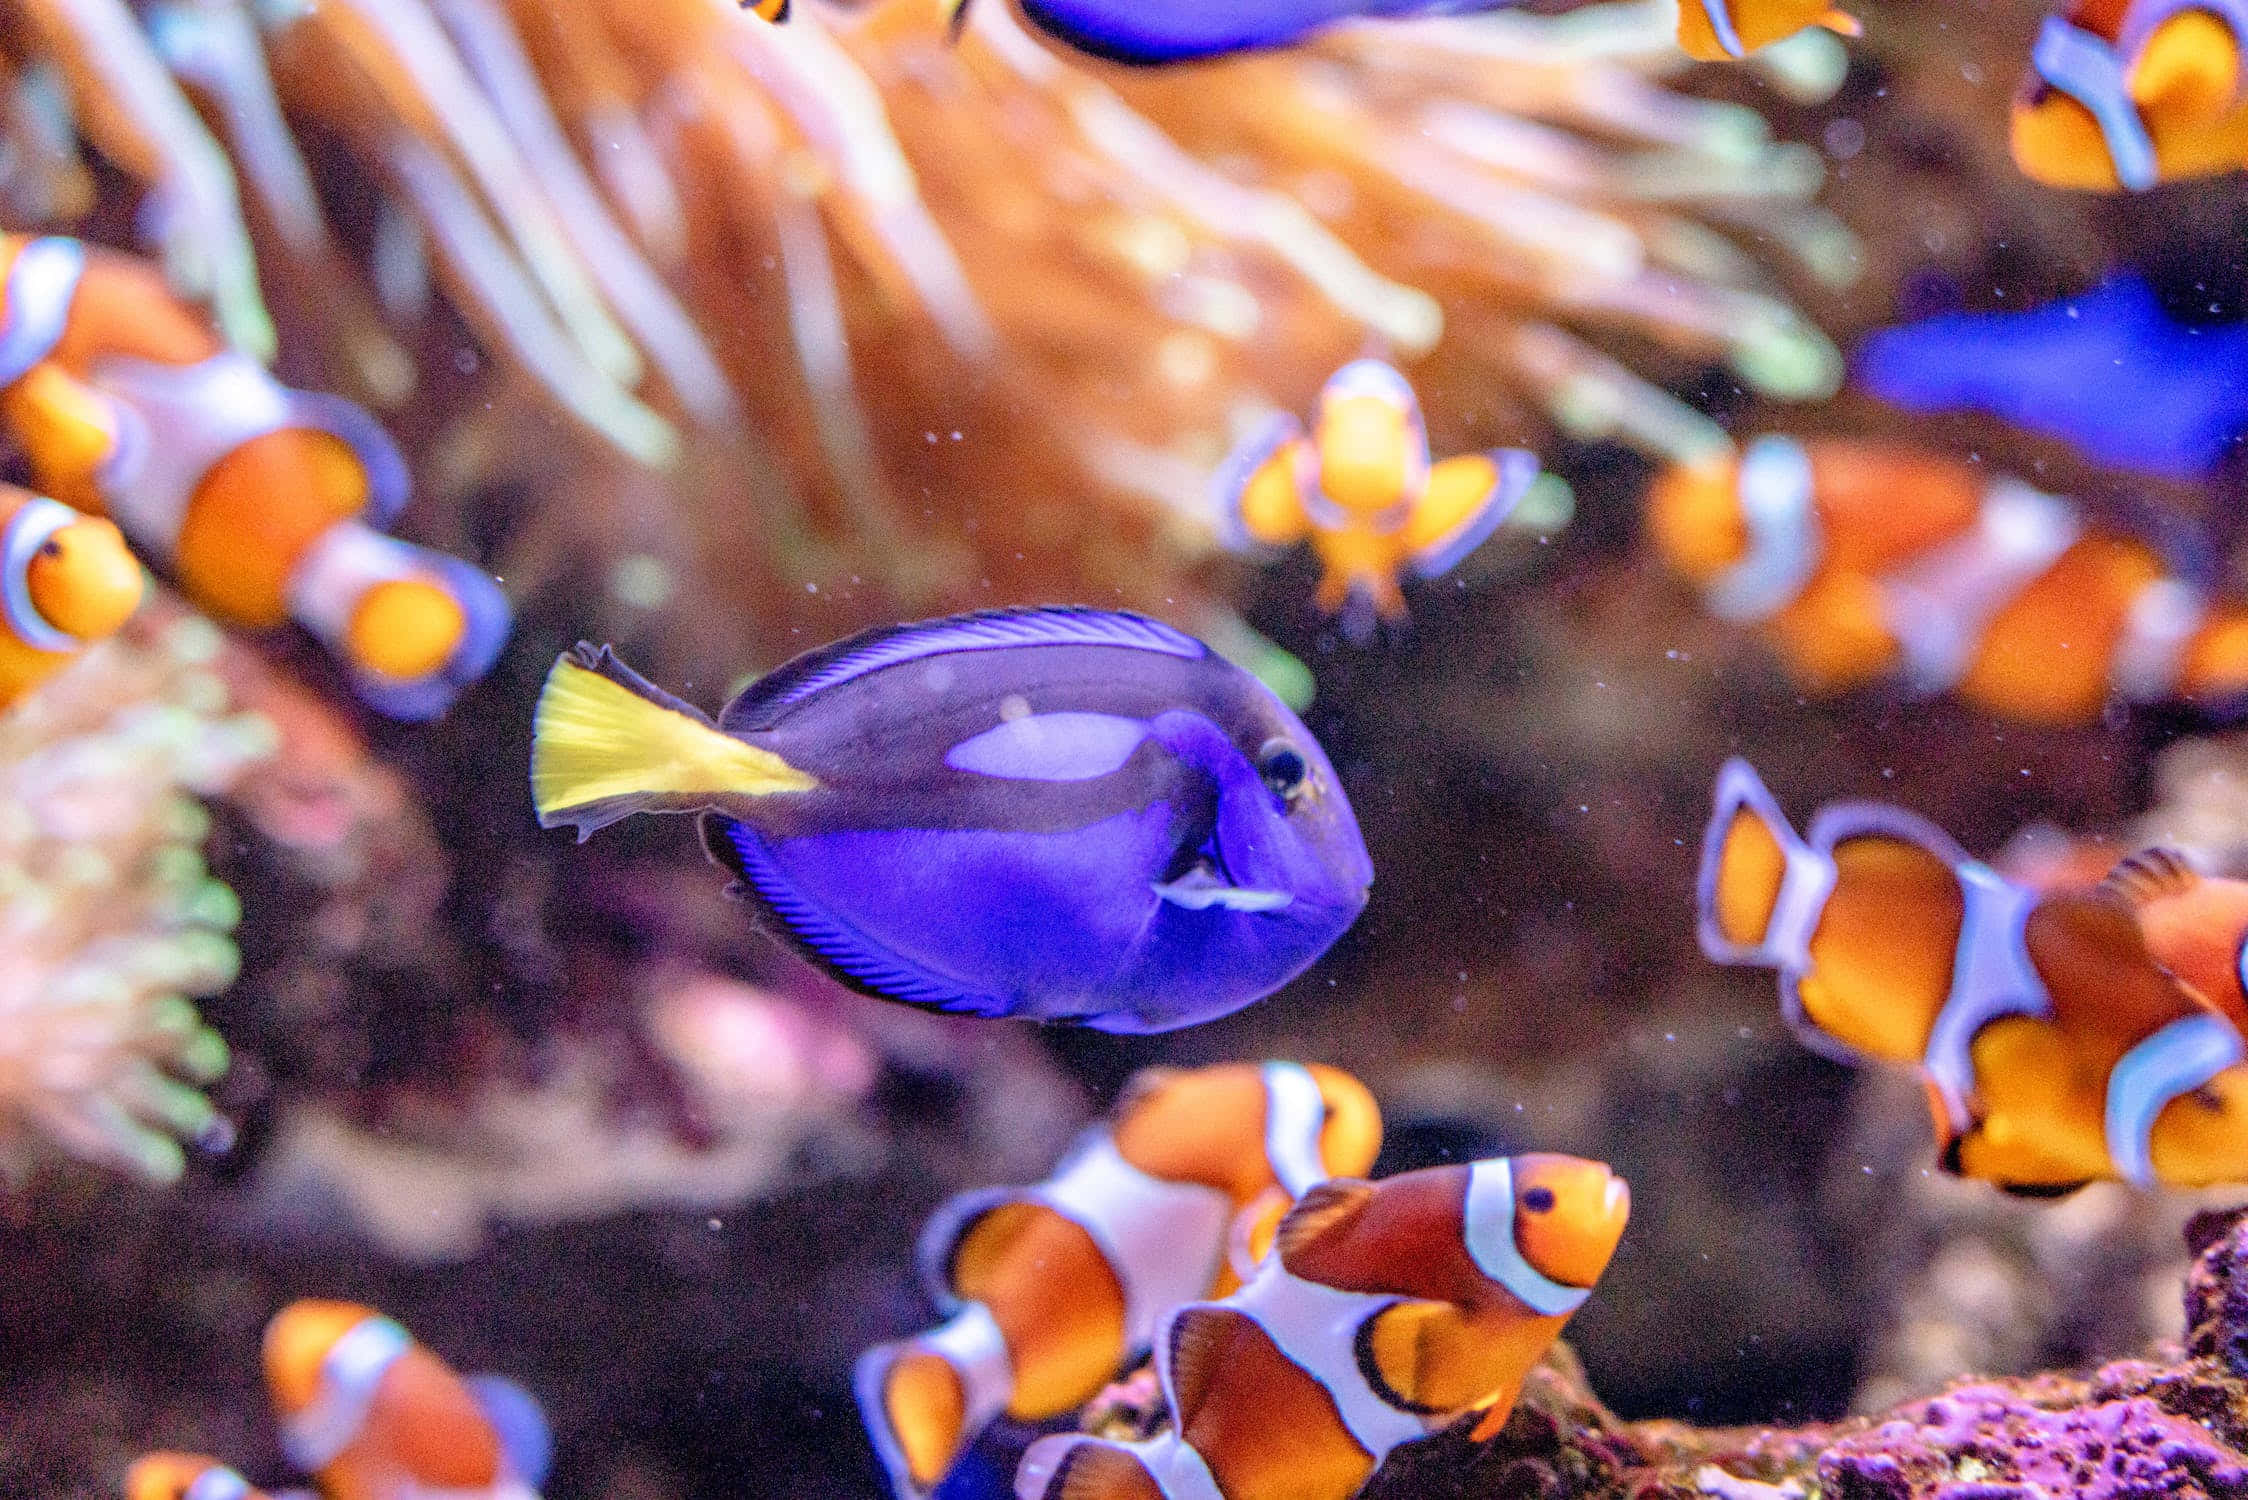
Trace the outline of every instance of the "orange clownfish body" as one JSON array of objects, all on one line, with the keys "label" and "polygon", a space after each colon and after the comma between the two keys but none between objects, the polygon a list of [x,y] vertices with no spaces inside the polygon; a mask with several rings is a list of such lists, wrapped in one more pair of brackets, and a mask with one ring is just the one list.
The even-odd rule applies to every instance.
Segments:
[{"label": "orange clownfish body", "polygon": [[2248,164],[2248,95],[2243,95],[2243,53],[2248,31],[2248,5],[2239,0],[2082,0],[2069,15],[2048,17],[2032,50],[2031,65],[2012,111],[2011,144],[2016,162],[2028,176],[2052,186],[2100,191],[2144,191],[2162,182],[2232,170]]},{"label": "orange clownfish body", "polygon": [[[1308,435],[1292,417],[1281,417],[1229,458],[1216,480],[1226,540],[1239,551],[1272,550],[1309,540],[1325,567],[1315,600],[1330,615],[1354,603],[1383,620],[1401,620],[1407,612],[1398,579],[1408,569],[1425,578],[1440,577],[1468,555],[1502,522],[1538,474],[1535,456],[1517,449],[1465,455],[1432,464],[1417,398],[1401,374],[1377,360],[1359,360],[1343,367],[1324,385],[1316,424]],[[1369,633],[1372,623],[1361,618],[1345,620],[1354,635]]]},{"label": "orange clownfish body", "polygon": [[1820,0],[1680,0],[1677,37],[1680,47],[1695,59],[1706,61],[1738,60],[1761,48],[1816,25],[1853,38],[1862,30],[1856,18]]},{"label": "orange clownfish body", "polygon": [[1280,1214],[1318,1181],[1367,1171],[1379,1148],[1381,1121],[1376,1102],[1356,1078],[1327,1066],[1269,1063],[1144,1070],[1129,1083],[1109,1122],[1088,1131],[1046,1183],[965,1194],[943,1207],[921,1236],[921,1272],[933,1299],[951,1315],[939,1329],[867,1351],[858,1364],[857,1393],[870,1435],[900,1497],[926,1496],[994,1417],[1043,1420],[1079,1408],[1146,1351],[1163,1315],[1183,1303],[1222,1294],[1263,1257]]},{"label": "orange clownfish body", "polygon": [[1834,693],[1893,676],[1923,695],[1948,690],[1993,715],[2047,725],[2092,722],[2113,697],[2132,702],[2184,700],[2215,710],[2248,695],[2248,609],[2215,599],[2171,573],[2157,549],[2136,538],[2092,530],[2067,501],[1907,446],[1766,436],[1753,441],[1738,459],[1675,468],[1660,476],[1648,495],[1648,529],[1665,560],[1701,588],[1709,610],[1728,621],[1755,626],[1806,690]]},{"label": "orange clownfish body", "polygon": [[74,659],[86,647],[116,632],[140,605],[145,576],[114,524],[12,486],[0,485],[0,709],[5,707]]},{"label": "orange clownfish body", "polygon": [[488,667],[508,629],[508,608],[493,581],[456,559],[391,538],[375,528],[402,508],[409,484],[402,458],[377,423],[347,401],[285,388],[253,360],[224,346],[197,314],[173,296],[156,268],[67,238],[0,235],[0,419],[25,449],[40,484],[68,504],[107,516],[200,607],[231,624],[267,628],[294,617],[344,660],[361,695],[380,711],[408,719],[433,715]]},{"label": "orange clownfish body", "polygon": [[266,1327],[263,1355],[268,1387],[290,1461],[316,1478],[327,1500],[536,1500],[535,1486],[544,1476],[550,1441],[534,1402],[512,1383],[490,1376],[464,1380],[393,1321],[366,1307],[337,1301],[303,1300],[285,1307]]},{"label": "orange clownfish body", "polygon": [[1279,1227],[1274,1255],[1233,1295],[1175,1311],[1157,1343],[1157,1368],[1176,1429],[1138,1444],[1070,1434],[1042,1439],[1026,1452],[1015,1485],[1023,1500],[1207,1500],[1217,1497],[1289,1496],[1291,1500],[1349,1500],[1393,1450],[1440,1430],[1468,1412],[1482,1412],[1475,1437],[1489,1437],[1506,1422],[1524,1379],[1602,1274],[1624,1230],[1630,1199],[1625,1183],[1601,1163],[1537,1153],[1404,1173],[1377,1183],[1337,1179],[1309,1190]]},{"label": "orange clownfish body", "polygon": [[128,1471],[124,1485],[126,1500],[267,1500],[265,1492],[248,1483],[239,1472],[208,1456],[171,1452],[156,1452],[137,1459]]},{"label": "orange clownfish body", "polygon": [[1778,969],[1784,1014],[1808,1045],[1844,1059],[1876,1058],[1918,1066],[1927,1086],[1947,1169],[2032,1195],[2066,1192],[2095,1179],[2183,1187],[2248,1182],[2248,1050],[2243,1044],[2242,966],[2248,929],[2248,882],[2204,880],[2174,855],[2154,850],[2123,860],[2097,888],[2038,889],[2002,878],[1925,821],[1894,807],[1853,802],[1825,807],[1799,837],[1752,769],[1736,759],[1721,771],[1701,865],[1699,940],[1712,960]]}]

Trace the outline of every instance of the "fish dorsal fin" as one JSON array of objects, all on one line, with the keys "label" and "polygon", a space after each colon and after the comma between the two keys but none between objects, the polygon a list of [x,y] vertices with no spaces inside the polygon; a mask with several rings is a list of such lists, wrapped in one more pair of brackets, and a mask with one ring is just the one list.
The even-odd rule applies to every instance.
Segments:
[{"label": "fish dorsal fin", "polygon": [[1275,1248],[1286,1264],[1320,1241],[1348,1230],[1367,1206],[1376,1190],[1371,1183],[1356,1179],[1338,1178],[1319,1183],[1307,1190],[1281,1222],[1275,1236]]},{"label": "fish dorsal fin", "polygon": [[703,840],[711,858],[737,876],[736,892],[750,899],[769,918],[776,935],[846,986],[876,997],[945,1013],[995,1016],[1007,1013],[1011,1004],[1005,997],[972,991],[895,953],[855,930],[804,894],[781,867],[754,828],[732,819],[711,815],[703,818]]},{"label": "fish dorsal fin", "polygon": [[2201,876],[2179,851],[2159,846],[2142,850],[2119,861],[2101,883],[2100,889],[2118,899],[2127,908],[2134,909],[2166,897],[2183,893],[2199,883]]},{"label": "fish dorsal fin", "polygon": [[1208,647],[1174,628],[1141,615],[1072,606],[979,611],[930,621],[876,628],[801,655],[751,685],[725,710],[720,726],[733,734],[769,728],[791,708],[830,688],[893,665],[955,652],[1047,645],[1113,646],[1156,652],[1194,661],[1208,655]]}]

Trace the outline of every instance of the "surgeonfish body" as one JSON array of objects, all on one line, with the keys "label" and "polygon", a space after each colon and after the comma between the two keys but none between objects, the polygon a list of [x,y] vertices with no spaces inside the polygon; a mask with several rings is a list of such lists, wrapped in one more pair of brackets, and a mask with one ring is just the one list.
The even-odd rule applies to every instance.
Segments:
[{"label": "surgeonfish body", "polygon": [[[1130,65],[1153,66],[1295,45],[1333,24],[1358,19],[1459,15],[1506,8],[1520,0],[1017,0],[1023,15],[1044,34],[1081,52]],[[964,25],[971,0],[938,0],[954,28]]]},{"label": "surgeonfish body", "polygon": [[144,590],[144,575],[114,524],[15,487],[0,484],[0,709],[7,706],[73,660],[86,647],[116,632],[139,606]]},{"label": "surgeonfish body", "polygon": [[302,1300],[285,1307],[267,1326],[262,1358],[287,1457],[317,1480],[326,1500],[536,1500],[536,1487],[544,1478],[552,1444],[535,1402],[512,1383],[492,1376],[463,1379],[394,1322],[366,1306],[336,1301]]},{"label": "surgeonfish body", "polygon": [[1830,804],[1799,837],[1751,767],[1733,760],[1719,774],[1699,879],[1699,941],[1712,960],[1777,969],[1783,1013],[1809,1046],[1845,1060],[1876,1059],[1917,1066],[1928,1090],[1945,1168],[2018,1192],[2050,1196],[2098,1179],[2183,1187],[2248,1182],[2248,1005],[2241,992],[2248,882],[2203,879],[2173,853],[2155,850],[2125,858],[2097,888],[2039,890],[1999,876],[1921,818],[1879,803]]},{"label": "surgeonfish body", "polygon": [[1349,1500],[1392,1451],[1480,1411],[1475,1437],[1495,1435],[1511,1410],[1523,1380],[1604,1271],[1623,1231],[1630,1203],[1626,1184],[1601,1163],[1535,1154],[1409,1172],[1374,1183],[1339,1179],[1309,1189],[1279,1227],[1275,1248],[1245,1285],[1224,1299],[1191,1304],[1171,1314],[1156,1342],[1157,1369],[1176,1429],[1138,1444],[1069,1434],[1041,1439],[1026,1452],[1015,1481],[1020,1500],[1183,1500],[1286,1495],[1292,1500]]},{"label": "surgeonfish body", "polygon": [[155,267],[65,238],[0,235],[0,420],[23,446],[41,487],[69,504],[113,519],[136,550],[173,578],[195,604],[230,624],[266,628],[294,618],[339,657],[363,699],[394,718],[431,717],[490,666],[510,628],[508,606],[492,579],[454,558],[382,534],[406,500],[409,479],[401,456],[376,422],[348,401],[284,387],[250,357],[224,347],[200,316],[173,296]]},{"label": "surgeonfish body", "polygon": [[942,1207],[922,1236],[919,1259],[924,1284],[948,1320],[933,1331],[867,1351],[859,1362],[855,1389],[871,1437],[901,1500],[926,1497],[993,1417],[1039,1422],[1078,1409],[1148,1350],[1161,1317],[1183,1303],[1227,1293],[1264,1254],[1281,1213],[1316,1182],[1368,1171],[1380,1144],[1379,1107],[1355,1077],[1331,1068],[1275,1062],[1143,1071],[1128,1084],[1110,1120],[1087,1131],[1047,1181],[1029,1188],[996,1188],[962,1195]]},{"label": "surgeonfish body", "polygon": [[1829,694],[1892,678],[1919,695],[1948,691],[1991,714],[2037,724],[2093,723],[2109,702],[2184,701],[2211,715],[2236,710],[2248,690],[2248,610],[2174,574],[2159,549],[2138,538],[2093,529],[2070,502],[1911,447],[1766,435],[1735,459],[1675,468],[1658,477],[1648,496],[1648,530],[1664,559],[1701,589],[1707,608],[1726,621],[1755,627],[1805,690]]},{"label": "surgeonfish body", "polygon": [[266,1500],[265,1492],[250,1484],[241,1473],[209,1456],[172,1452],[156,1452],[137,1459],[127,1472],[124,1488],[126,1500]]},{"label": "surgeonfish body", "polygon": [[804,655],[745,689],[714,722],[589,645],[561,658],[549,676],[533,722],[532,793],[541,823],[589,832],[637,812],[703,813],[704,844],[774,931],[841,981],[871,995],[951,1012],[1075,1022],[1123,1033],[1169,1029],[1228,1013],[1280,987],[1325,950],[1363,909],[1373,872],[1348,801],[1323,752],[1299,720],[1263,685],[1189,636],[1143,617],[1066,607],[973,614],[871,631]]},{"label": "surgeonfish body", "polygon": [[2187,326],[2169,317],[2149,284],[2126,274],[2092,289],[2022,310],[1944,314],[1870,334],[1853,360],[1857,382],[1884,401],[1914,412],[1972,409],[1990,413],[2016,426],[2065,439],[2098,462],[2182,480],[2205,479],[2248,431],[2248,325]]},{"label": "surgeonfish body", "polygon": [[1384,620],[1401,620],[1407,612],[1398,579],[1409,570],[1424,578],[1440,577],[1468,555],[1502,522],[1539,473],[1535,456],[1518,449],[1463,455],[1432,463],[1418,401],[1410,384],[1394,368],[1372,359],[1345,365],[1324,385],[1312,430],[1283,415],[1237,450],[1216,478],[1224,536],[1240,551],[1274,550],[1309,541],[1325,567],[1315,602],[1330,615],[1354,605]]},{"label": "surgeonfish body", "polygon": [[2248,36],[2248,5],[2239,0],[2080,0],[2066,15],[2049,16],[2039,34],[2011,116],[2011,145],[2016,162],[2028,176],[2052,186],[2100,191],[2144,191],[2166,181],[2233,170],[2248,163],[2248,97],[2242,93],[2243,39]]},{"label": "surgeonfish body", "polygon": [[1811,27],[1822,27],[1847,36],[1857,36],[1861,28],[1855,17],[1820,0],[1679,0],[1678,40],[1681,48],[1694,58],[1708,62],[1736,59]]}]

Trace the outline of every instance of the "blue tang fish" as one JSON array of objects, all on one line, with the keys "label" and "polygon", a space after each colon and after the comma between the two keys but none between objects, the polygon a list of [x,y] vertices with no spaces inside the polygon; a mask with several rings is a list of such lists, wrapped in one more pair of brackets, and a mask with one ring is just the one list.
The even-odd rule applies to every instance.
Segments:
[{"label": "blue tang fish", "polygon": [[[1159,65],[1296,44],[1328,25],[1359,18],[1406,18],[1467,14],[1510,7],[1520,0],[1018,0],[1024,16],[1044,32],[1078,50],[1110,60],[1135,65]],[[961,26],[971,0],[945,0],[953,27]]]},{"label": "blue tang fish", "polygon": [[2248,426],[2248,326],[2189,327],[2167,317],[2149,286],[2134,277],[2119,277],[2090,292],[2021,312],[1947,315],[1877,332],[1862,343],[1856,359],[1858,379],[1872,394],[1912,412],[1976,409],[2036,432],[2065,439],[2097,461],[2164,477],[2193,480],[2209,473]]},{"label": "blue tang fish", "polygon": [[1335,771],[1302,723],[1260,682],[1194,639],[1149,618],[1073,607],[980,613],[874,630],[803,655],[747,688],[714,721],[626,669],[608,650],[582,645],[556,662],[540,698],[533,727],[532,790],[541,824],[589,832],[637,812],[703,813],[704,844],[774,931],[839,980],[868,994],[947,1012],[1079,1023],[1116,1033],[1167,1030],[1229,1013],[1279,988],[1332,944],[1364,908],[1373,869]]}]

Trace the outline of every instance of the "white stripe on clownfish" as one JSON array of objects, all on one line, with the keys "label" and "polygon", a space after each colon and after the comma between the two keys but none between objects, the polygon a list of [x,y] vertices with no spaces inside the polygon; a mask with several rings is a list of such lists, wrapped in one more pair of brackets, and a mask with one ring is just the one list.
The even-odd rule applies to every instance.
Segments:
[{"label": "white stripe on clownfish", "polygon": [[2137,1044],[2115,1064],[2108,1081],[2104,1124],[2106,1147],[2121,1179],[2148,1190],[2158,1185],[2150,1155],[2152,1128],[2165,1108],[2175,1100],[2207,1085],[2219,1072],[2241,1063],[2248,1052],[2239,1033],[2221,1016],[2203,1012],[2171,1022]]},{"label": "white stripe on clownfish", "polygon": [[[1471,1166],[1465,1199],[1463,1240],[1472,1260],[1485,1275],[1502,1285],[1532,1312],[1545,1317],[1569,1316],[1590,1297],[1590,1289],[1562,1284],[1542,1274],[1523,1257],[1517,1241],[1517,1209],[1510,1158],[1477,1161]],[[1611,1181],[1610,1194],[1621,1192],[1621,1179]]]},{"label": "white stripe on clownfish", "polygon": [[310,1474],[322,1470],[359,1437],[380,1379],[412,1346],[411,1336],[395,1321],[378,1315],[366,1318],[341,1335],[323,1357],[314,1397],[301,1411],[285,1416],[280,1424],[283,1451],[298,1468]]},{"label": "white stripe on clownfish", "polygon": [[214,1465],[202,1471],[181,1493],[180,1500],[245,1500],[251,1491],[247,1481],[238,1471],[223,1465]]},{"label": "white stripe on clownfish", "polygon": [[2178,578],[2166,577],[2149,582],[2134,597],[2125,616],[2123,634],[2116,646],[2110,673],[2110,687],[2128,702],[2148,703],[2167,697],[2176,689],[2184,648],[2206,618],[2209,604],[2205,593]]},{"label": "white stripe on clownfish", "polygon": [[1705,600],[1712,614],[1731,623],[1748,624],[1765,620],[1793,602],[1816,570],[1825,550],[1816,512],[1814,474],[1808,454],[1799,440],[1769,433],[1751,442],[1740,462],[1735,489],[1748,536],[1748,552],[1705,586]]},{"label": "white stripe on clownfish", "polygon": [[1267,1061],[1261,1070],[1266,1096],[1265,1148],[1267,1161],[1282,1190],[1292,1199],[1299,1198],[1311,1187],[1329,1177],[1321,1151],[1321,1136],[1327,1108],[1315,1077],[1301,1064]]},{"label": "white stripe on clownfish", "polygon": [[63,333],[85,263],[85,246],[73,239],[41,236],[22,244],[9,268],[0,299],[0,386],[12,385],[51,354]]},{"label": "white stripe on clownfish", "polygon": [[2081,524],[2069,503],[2012,479],[1998,479],[1987,489],[1974,524],[1961,534],[1880,580],[1886,624],[1903,651],[1906,677],[1917,690],[1933,693],[1953,686],[1964,675],[1991,620],[2065,554],[2081,535]]},{"label": "white stripe on clownfish", "polygon": [[1973,1041],[1987,1025],[2008,1016],[2050,1017],[2051,997],[2027,952],[2025,923],[2038,898],[2037,893],[2002,877],[1979,861],[1967,861],[1954,867],[1962,898],[1961,924],[1946,1001],[1932,1023],[1921,1065],[1944,1105],[1954,1135],[1971,1126],[1974,1083]]},{"label": "white stripe on clownfish", "polygon": [[2133,192],[2147,191],[2160,180],[2156,151],[2135,102],[2130,96],[2123,62],[2116,48],[2104,39],[2055,15],[2047,17],[2032,50],[2030,62],[2045,84],[2072,99],[2091,114],[2101,132],[2120,185]]},{"label": "white stripe on clownfish", "polygon": [[1740,59],[1746,56],[1746,50],[1732,19],[1729,0],[1701,0],[1701,4],[1718,44],[1730,58]]},{"label": "white stripe on clownfish", "polygon": [[48,621],[39,611],[30,593],[29,564],[55,534],[85,518],[77,512],[49,498],[37,497],[22,505],[0,533],[0,615],[22,643],[40,651],[73,652],[87,644]]}]

